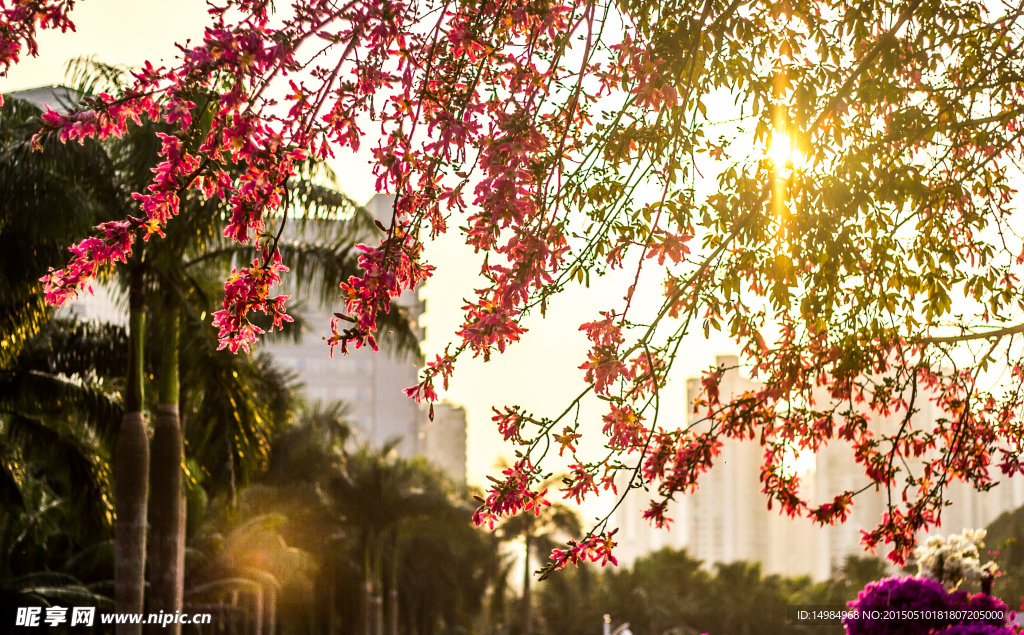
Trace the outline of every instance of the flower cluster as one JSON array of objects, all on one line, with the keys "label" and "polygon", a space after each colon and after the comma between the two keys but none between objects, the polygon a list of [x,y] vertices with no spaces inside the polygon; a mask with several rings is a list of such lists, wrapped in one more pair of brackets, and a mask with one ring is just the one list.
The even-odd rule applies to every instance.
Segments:
[{"label": "flower cluster", "polygon": [[76,297],[79,290],[91,290],[91,282],[96,276],[101,267],[119,262],[126,262],[130,255],[135,236],[134,225],[131,221],[111,221],[98,226],[103,235],[88,238],[71,248],[72,258],[62,270],[50,269],[48,274],[42,278],[47,302],[58,307],[68,300]]},{"label": "flower cluster", "polygon": [[241,349],[248,353],[250,345],[257,341],[257,334],[262,333],[263,329],[251,323],[248,318],[251,311],[260,310],[270,317],[273,327],[278,328],[282,327],[284,322],[291,322],[292,318],[285,313],[285,304],[290,296],[280,296],[270,297],[270,287],[280,282],[280,273],[289,270],[282,264],[279,254],[266,266],[255,259],[250,267],[232,271],[232,275],[225,285],[224,308],[213,315],[213,326],[219,329],[220,349],[227,348],[233,353]]},{"label": "flower cluster", "polygon": [[97,138],[102,139],[112,136],[120,136],[126,131],[129,122],[141,123],[141,116],[146,116],[152,120],[159,121],[161,117],[161,112],[155,100],[148,94],[129,93],[118,99],[106,93],[102,93],[96,98],[87,98],[86,103],[90,106],[90,110],[65,114],[54,111],[47,106],[42,118],[45,125],[44,131],[36,135],[34,142],[38,143],[39,135],[54,131],[61,142],[71,141],[81,141],[87,138]]},{"label": "flower cluster", "polygon": [[531,510],[538,516],[541,511],[541,506],[551,506],[545,497],[547,490],[535,492],[530,489],[532,484],[537,480],[537,468],[524,458],[502,472],[504,479],[500,480],[493,477],[488,477],[494,484],[486,498],[476,497],[481,504],[474,514],[474,523],[478,526],[486,525],[492,529],[500,518]]},{"label": "flower cluster", "polygon": [[984,547],[983,540],[987,531],[983,529],[972,530],[966,529],[961,533],[946,537],[938,536],[929,537],[915,552],[920,576],[934,580],[950,588],[956,588],[962,582],[976,582],[995,575],[997,571],[997,564],[993,561],[982,564],[980,560],[980,548]]},{"label": "flower cluster", "polygon": [[[971,595],[963,591],[949,593],[938,581],[917,577],[894,577],[868,584],[849,605],[856,613],[858,617],[847,617],[843,620],[847,635],[926,635],[931,634],[954,635],[1013,635],[1014,631],[1009,625],[1013,615],[1002,601],[984,594]],[[1002,614],[1003,619],[964,620],[959,617],[965,613]],[[924,619],[912,617],[923,614],[940,617]]]},{"label": "flower cluster", "polygon": [[[0,2],[0,59],[0,70],[4,75],[11,65],[18,62],[24,46],[30,55],[35,56],[39,53],[36,38],[36,29],[59,29],[63,32],[76,29],[68,15],[74,4],[74,0],[11,0],[7,2]],[[0,105],[4,104],[1,94],[0,96]]]},{"label": "flower cluster", "polygon": [[566,549],[557,548],[552,550],[550,561],[544,571],[550,571],[562,569],[568,564],[577,565],[583,562],[600,562],[602,567],[608,564],[617,565],[618,561],[612,554],[613,548],[618,544],[612,539],[617,529],[611,531],[592,534],[580,541],[570,540]]}]

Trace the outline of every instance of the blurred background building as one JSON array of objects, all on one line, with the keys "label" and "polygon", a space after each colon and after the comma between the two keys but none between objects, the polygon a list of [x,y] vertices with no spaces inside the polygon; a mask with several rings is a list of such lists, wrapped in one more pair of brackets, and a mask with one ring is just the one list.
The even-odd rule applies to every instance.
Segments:
[{"label": "blurred background building", "polygon": [[[339,299],[337,307],[321,306],[315,300],[298,296],[289,290],[286,276],[284,293],[294,295],[289,305],[297,305],[302,316],[302,334],[298,341],[281,337],[259,342],[252,353],[268,352],[282,368],[292,372],[302,385],[301,392],[309,404],[343,401],[347,406],[347,417],[357,440],[377,447],[395,441],[397,452],[404,457],[423,456],[442,469],[454,482],[464,485],[466,481],[466,453],[467,423],[465,409],[449,403],[435,404],[435,421],[430,421],[425,408],[405,395],[403,389],[417,384],[421,365],[413,356],[395,355],[383,346],[377,354],[366,346],[342,356],[339,350],[332,360],[322,337],[330,333],[329,326],[333,312],[343,310]],[[82,293],[77,300],[69,304],[67,311],[81,319],[104,321],[125,325],[127,321],[126,303],[116,290],[106,285],[96,283],[93,295]],[[414,290],[406,293],[398,300],[417,324],[416,334],[421,343],[425,334],[417,321],[426,309],[426,304]],[[376,218],[387,224],[391,222],[392,198],[378,194],[364,207]],[[287,231],[301,231],[292,225]]]},{"label": "blurred background building", "polygon": [[[620,529],[617,557],[624,565],[663,547],[686,548],[690,555],[705,562],[705,566],[742,560],[760,562],[764,573],[792,576],[808,575],[817,580],[827,579],[851,555],[866,555],[861,540],[862,531],[875,528],[887,506],[886,491],[866,491],[856,498],[847,523],[821,528],[806,518],[788,518],[776,508],[769,512],[760,481],[763,450],[757,443],[726,440],[715,466],[701,478],[698,491],[671,504],[668,516],[674,519],[669,532],[652,528],[641,517],[650,497],[635,489],[616,514],[615,523]],[[957,533],[966,528],[983,528],[1001,514],[1024,505],[1024,479],[1013,479],[1000,484],[988,492],[977,492],[968,484],[956,482],[946,487],[950,505],[943,511],[941,528],[932,531],[939,536]],[[862,466],[856,463],[851,448],[836,442],[813,457],[802,457],[796,464],[804,496],[817,503],[845,490],[859,490],[868,482]],[[719,356],[715,365],[728,368],[719,387],[722,400],[758,388],[758,383],[739,375],[735,356]],[[941,415],[931,402],[920,403],[916,419],[934,421]],[[896,416],[872,422],[875,429],[894,433],[900,419]],[[687,381],[687,396],[691,403],[699,388],[698,378]],[[620,491],[624,491],[626,478],[619,481]],[[689,424],[695,421],[691,406]],[[888,551],[880,548],[878,555],[883,557]]]}]

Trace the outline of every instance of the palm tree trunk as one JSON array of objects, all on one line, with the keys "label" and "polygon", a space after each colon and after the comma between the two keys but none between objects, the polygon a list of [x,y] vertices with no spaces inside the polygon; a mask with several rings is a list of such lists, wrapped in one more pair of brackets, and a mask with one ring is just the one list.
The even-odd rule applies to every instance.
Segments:
[{"label": "palm tree trunk", "polygon": [[[184,498],[182,471],[183,445],[178,405],[180,395],[178,362],[179,326],[177,308],[169,298],[164,307],[159,394],[154,435],[151,446],[150,518],[151,522],[150,562],[150,612],[163,611],[170,614],[181,610],[183,603],[185,531],[186,509]],[[151,625],[146,629],[149,634],[180,635],[181,624],[171,624],[168,629],[160,625]]]},{"label": "palm tree trunk", "polygon": [[235,469],[235,461],[234,448],[231,436],[231,427],[228,425],[224,425],[224,438],[225,446],[227,451],[226,468],[229,478],[229,499],[230,509],[234,512],[237,508],[237,487]]},{"label": "palm tree trunk", "polygon": [[388,596],[388,631],[389,635],[398,635],[399,617],[398,594],[398,576],[399,566],[398,531],[394,528],[391,532],[391,550],[392,560],[390,570],[390,582]]},{"label": "palm tree trunk", "polygon": [[374,617],[373,609],[374,605],[372,563],[370,538],[368,536],[364,548],[364,564],[363,607],[364,635],[374,635],[373,631]]},{"label": "palm tree trunk", "polygon": [[326,601],[322,611],[326,620],[326,629],[320,631],[326,635],[337,635],[336,617],[337,611],[336,607],[337,601],[337,581],[338,571],[337,558],[329,547],[328,551],[329,555],[327,559],[328,574],[326,577],[326,597],[321,597]]},{"label": "palm tree trunk", "polygon": [[384,542],[383,537],[376,542],[374,576],[376,584],[374,599],[374,635],[384,635],[383,612],[383,581],[384,577],[383,568],[383,558]]},{"label": "palm tree trunk", "polygon": [[399,625],[398,596],[398,588],[391,588],[389,591],[389,604],[388,625],[389,635],[398,635]]},{"label": "palm tree trunk", "polygon": [[364,635],[373,635],[373,590],[372,583],[368,580],[363,583],[363,607]]},{"label": "palm tree trunk", "polygon": [[524,578],[522,604],[522,613],[523,625],[521,631],[522,635],[530,635],[532,631],[531,600],[531,583],[530,560],[531,537],[528,529],[524,535],[525,543]]},{"label": "palm tree trunk", "polygon": [[[145,422],[143,417],[144,399],[144,351],[145,325],[143,276],[141,269],[132,270],[129,294],[129,335],[128,368],[124,416],[114,451],[115,506],[116,512],[115,535],[115,610],[120,613],[142,613],[144,608],[144,596],[148,485],[149,477],[149,449]],[[138,635],[141,631],[141,624],[119,624],[116,628],[117,635]]]}]

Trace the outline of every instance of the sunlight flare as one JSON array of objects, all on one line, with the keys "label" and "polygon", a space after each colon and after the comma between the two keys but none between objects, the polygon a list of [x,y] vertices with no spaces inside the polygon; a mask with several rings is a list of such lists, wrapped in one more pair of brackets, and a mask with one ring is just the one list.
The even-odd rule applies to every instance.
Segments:
[{"label": "sunlight flare", "polygon": [[777,172],[782,172],[792,170],[802,170],[806,164],[806,159],[793,142],[790,136],[784,132],[778,132],[772,135],[772,139],[766,152],[766,156],[770,159]]}]

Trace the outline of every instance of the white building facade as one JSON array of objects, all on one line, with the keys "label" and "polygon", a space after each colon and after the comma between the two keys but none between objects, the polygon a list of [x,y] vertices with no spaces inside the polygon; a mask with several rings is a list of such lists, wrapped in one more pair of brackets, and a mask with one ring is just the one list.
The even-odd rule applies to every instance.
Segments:
[{"label": "white building facade", "polygon": [[[334,312],[344,310],[339,299],[337,306],[320,306],[314,301],[301,302],[304,331],[299,342],[284,338],[265,339],[256,344],[252,353],[267,352],[284,368],[293,372],[302,386],[301,391],[309,404],[342,401],[348,406],[348,419],[358,440],[377,448],[393,441],[399,454],[406,457],[423,456],[440,467],[456,483],[464,485],[466,481],[466,417],[464,409],[450,404],[435,404],[435,419],[431,423],[425,409],[404,394],[404,389],[417,384],[420,366],[413,356],[396,355],[384,345],[378,353],[366,346],[343,356],[338,348],[332,360],[323,337],[330,333],[330,322]],[[95,294],[81,293],[78,299],[69,304],[67,312],[82,320],[127,324],[126,302],[108,285],[94,284]],[[365,206],[377,218],[389,224],[391,215],[391,198],[379,194]],[[416,292],[408,292],[399,300],[415,323],[427,306]],[[423,330],[416,326],[418,339],[423,340]],[[289,281],[285,275],[286,295]]]}]

